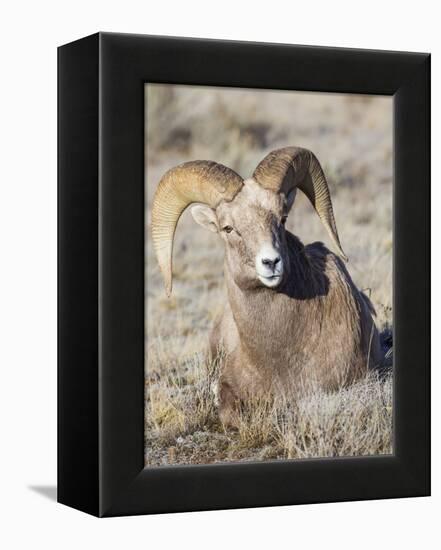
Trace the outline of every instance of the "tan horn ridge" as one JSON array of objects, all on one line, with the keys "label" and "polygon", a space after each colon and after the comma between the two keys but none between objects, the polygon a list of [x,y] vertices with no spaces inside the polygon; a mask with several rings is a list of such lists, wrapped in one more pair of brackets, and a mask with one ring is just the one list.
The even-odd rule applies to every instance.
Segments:
[{"label": "tan horn ridge", "polygon": [[192,203],[204,203],[214,209],[223,201],[232,201],[243,184],[243,179],[231,169],[213,161],[192,161],[176,166],[165,173],[158,185],[153,199],[151,227],[153,244],[156,255],[164,280],[166,294],[170,296],[172,289],[172,260],[174,235],[179,218],[185,209]]},{"label": "tan horn ridge", "polygon": [[310,150],[298,147],[285,147],[271,152],[259,163],[253,174],[253,178],[263,187],[270,190],[286,194],[296,186],[306,195],[316,211],[340,255],[345,261],[349,261],[341,246],[336,225],[328,184],[318,159]]}]

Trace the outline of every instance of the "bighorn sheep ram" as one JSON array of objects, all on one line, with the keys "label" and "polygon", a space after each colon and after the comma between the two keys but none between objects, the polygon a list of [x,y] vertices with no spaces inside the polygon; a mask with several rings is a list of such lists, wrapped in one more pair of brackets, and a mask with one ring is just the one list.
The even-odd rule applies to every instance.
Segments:
[{"label": "bighorn sheep ram", "polygon": [[155,194],[152,211],[152,238],[168,297],[172,288],[172,254],[174,234],[178,220],[185,208],[193,203],[200,203],[191,209],[196,223],[220,235],[225,245],[225,275],[228,300],[222,314],[213,327],[210,338],[212,356],[224,349],[218,386],[219,414],[224,423],[233,423],[239,404],[254,396],[259,396],[292,386],[303,387],[314,383],[329,391],[352,382],[380,363],[382,357],[378,331],[372,318],[373,310],[368,298],[356,288],[341,259],[319,242],[304,246],[300,240],[285,229],[285,221],[294,202],[297,188],[306,194],[328,232],[341,257],[347,260],[340,245],[328,186],[320,164],[312,151],[296,147],[287,147],[270,152],[258,165],[250,179],[244,180],[232,170],[216,162],[206,161],[188,162],[171,169],[162,177]]}]

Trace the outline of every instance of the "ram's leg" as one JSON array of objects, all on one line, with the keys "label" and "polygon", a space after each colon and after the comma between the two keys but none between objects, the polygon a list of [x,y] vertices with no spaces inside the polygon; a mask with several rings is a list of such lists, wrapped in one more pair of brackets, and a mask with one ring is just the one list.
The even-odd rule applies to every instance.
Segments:
[{"label": "ram's leg", "polygon": [[218,316],[214,323],[209,336],[208,352],[210,361],[221,361],[223,352],[222,332],[221,329],[222,316]]},{"label": "ram's leg", "polygon": [[222,423],[226,427],[237,427],[239,420],[240,404],[240,400],[235,393],[231,385],[221,377],[219,381],[218,388],[219,417]]},{"label": "ram's leg", "polygon": [[212,359],[217,361],[218,372],[220,373],[217,385],[215,398],[218,406],[220,420],[226,426],[232,427],[237,426],[241,402],[241,396],[238,391],[240,387],[237,376],[237,371],[239,343],[239,339],[238,334],[229,304],[227,303],[224,310],[215,322],[210,335],[210,352]]}]

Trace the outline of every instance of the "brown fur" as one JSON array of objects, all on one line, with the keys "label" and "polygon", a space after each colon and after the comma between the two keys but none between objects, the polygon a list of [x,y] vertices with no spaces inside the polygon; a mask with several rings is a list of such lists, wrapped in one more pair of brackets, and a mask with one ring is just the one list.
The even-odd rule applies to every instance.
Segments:
[{"label": "brown fur", "polygon": [[[211,230],[217,230],[226,243],[225,272],[228,301],[222,314],[213,327],[210,338],[211,355],[223,354],[218,393],[221,419],[227,424],[234,424],[234,418],[240,404],[255,396],[290,392],[291,395],[318,386],[326,390],[333,390],[350,383],[366,374],[367,370],[379,364],[382,358],[378,332],[371,315],[373,309],[367,297],[356,288],[342,261],[320,242],[304,246],[297,237],[285,230],[281,220],[291,207],[290,198],[261,188],[250,179],[232,202],[221,204],[216,210],[207,213]],[[271,242],[280,253],[284,269],[283,281],[275,288],[268,288],[256,278],[255,255],[262,243]],[[222,229],[229,225],[235,230],[227,233]],[[209,222],[202,222],[199,215],[197,221],[207,226]]]},{"label": "brown fur", "polygon": [[356,289],[342,262],[319,242],[303,247],[298,239],[290,234],[289,239],[291,258],[296,265],[295,276],[282,288],[274,290],[263,287],[241,291],[225,271],[229,301],[221,317],[213,328],[210,338],[210,347],[213,355],[221,349],[226,352],[219,383],[220,413],[223,420],[228,424],[238,404],[251,396],[290,391],[304,391],[317,385],[326,390],[333,390],[348,384],[365,375],[368,369],[377,366],[382,359],[378,332],[371,315],[368,299]]}]

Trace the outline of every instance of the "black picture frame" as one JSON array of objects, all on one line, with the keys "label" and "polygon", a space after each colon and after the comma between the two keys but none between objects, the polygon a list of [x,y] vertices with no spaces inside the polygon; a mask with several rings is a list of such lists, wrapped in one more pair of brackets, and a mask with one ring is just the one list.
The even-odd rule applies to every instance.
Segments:
[{"label": "black picture frame", "polygon": [[[63,46],[58,49],[58,390],[58,501],[97,516],[108,516],[418,496],[430,495],[430,58],[429,54],[331,48],[100,33]],[[144,84],[149,82],[386,95],[394,96],[394,454],[389,456],[298,460],[273,462],[144,468]]]}]

